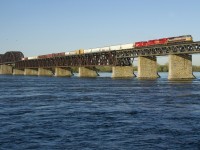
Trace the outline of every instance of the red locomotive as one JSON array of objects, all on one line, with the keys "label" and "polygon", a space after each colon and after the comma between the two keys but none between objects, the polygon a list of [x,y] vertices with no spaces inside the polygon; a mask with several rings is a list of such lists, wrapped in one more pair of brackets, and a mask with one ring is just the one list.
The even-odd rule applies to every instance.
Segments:
[{"label": "red locomotive", "polygon": [[143,47],[147,46],[147,41],[142,41],[140,42],[135,42],[134,46],[137,47]]},{"label": "red locomotive", "polygon": [[133,45],[137,48],[142,47],[144,47],[158,45],[164,45],[173,43],[186,42],[192,42],[193,40],[191,35],[183,35],[185,36],[171,37],[167,38],[157,39],[146,41],[137,42]]}]

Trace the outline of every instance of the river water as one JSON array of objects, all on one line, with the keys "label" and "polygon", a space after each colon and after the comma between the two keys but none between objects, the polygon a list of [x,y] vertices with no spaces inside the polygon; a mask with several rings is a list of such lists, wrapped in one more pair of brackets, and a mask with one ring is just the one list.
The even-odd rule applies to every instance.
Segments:
[{"label": "river water", "polygon": [[178,150],[187,149],[196,150],[200,149],[200,73],[195,73],[197,79],[191,81],[177,82],[167,81],[167,73],[161,73],[161,78],[153,81],[143,81],[136,78],[130,79],[114,79],[110,78],[111,74],[101,74],[101,77],[95,78],[80,78],[76,77],[67,78],[45,77],[15,76],[0,76],[0,150],[43,149],[54,149],[85,150],[95,149],[103,150],[107,149],[111,150],[158,149],[174,149]]}]

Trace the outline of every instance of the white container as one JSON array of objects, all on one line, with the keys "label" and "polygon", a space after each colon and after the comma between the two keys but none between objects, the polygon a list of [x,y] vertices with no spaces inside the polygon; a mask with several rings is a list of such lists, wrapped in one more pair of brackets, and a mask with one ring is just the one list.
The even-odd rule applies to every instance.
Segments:
[{"label": "white container", "polygon": [[93,53],[102,51],[101,50],[100,48],[93,48],[95,49],[91,49],[92,54]]},{"label": "white container", "polygon": [[110,50],[121,50],[121,45],[116,45],[114,46],[110,46]]},{"label": "white container", "polygon": [[110,49],[110,47],[104,47],[99,49],[102,51],[109,51]]},{"label": "white container", "polygon": [[34,57],[28,57],[28,60],[31,60],[39,58],[36,56],[32,56]]},{"label": "white container", "polygon": [[76,52],[74,51],[70,51],[72,52],[65,52],[65,56],[72,55],[76,55]]},{"label": "white container", "polygon": [[68,56],[70,53],[69,52],[65,52],[65,56]]},{"label": "white container", "polygon": [[88,50],[84,50],[84,54],[91,53],[92,53],[92,49],[86,49]]},{"label": "white container", "polygon": [[70,54],[68,55],[76,55],[76,51],[72,51],[68,53]]},{"label": "white container", "polygon": [[134,45],[136,44],[132,43],[128,43],[130,44],[125,44],[121,45],[121,49],[130,49],[134,48]]}]

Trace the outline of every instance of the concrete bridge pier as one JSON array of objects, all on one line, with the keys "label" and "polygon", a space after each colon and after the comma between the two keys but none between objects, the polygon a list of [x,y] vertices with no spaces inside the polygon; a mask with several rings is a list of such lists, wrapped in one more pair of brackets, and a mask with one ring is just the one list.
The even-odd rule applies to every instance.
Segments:
[{"label": "concrete bridge pier", "polygon": [[38,68],[38,76],[52,76],[53,75],[52,70],[51,68]]},{"label": "concrete bridge pier", "polygon": [[188,54],[180,54],[176,55],[169,55],[169,72],[168,79],[171,80],[188,80],[193,79],[196,77],[193,75],[192,68],[192,56]]},{"label": "concrete bridge pier", "polygon": [[112,78],[130,78],[135,77],[135,75],[133,71],[133,67],[131,66],[115,66],[113,67],[112,68]]},{"label": "concrete bridge pier", "polygon": [[0,74],[11,75],[12,75],[13,68],[11,67],[13,66],[7,65],[0,65]]},{"label": "concrete bridge pier", "polygon": [[157,69],[157,58],[154,56],[141,56],[143,57],[138,57],[138,78],[141,79],[156,79],[160,77],[158,74]]},{"label": "concrete bridge pier", "polygon": [[95,77],[99,76],[97,72],[97,69],[94,67],[79,67],[79,77]]},{"label": "concrete bridge pier", "polygon": [[28,68],[25,68],[24,73],[24,75],[37,76],[38,76],[38,68],[30,68],[32,69]]},{"label": "concrete bridge pier", "polygon": [[59,67],[56,67],[55,70],[55,76],[58,77],[71,77],[73,75],[71,69],[72,68],[67,68],[61,67],[63,68]]},{"label": "concrete bridge pier", "polygon": [[24,75],[24,69],[13,69],[13,75]]}]

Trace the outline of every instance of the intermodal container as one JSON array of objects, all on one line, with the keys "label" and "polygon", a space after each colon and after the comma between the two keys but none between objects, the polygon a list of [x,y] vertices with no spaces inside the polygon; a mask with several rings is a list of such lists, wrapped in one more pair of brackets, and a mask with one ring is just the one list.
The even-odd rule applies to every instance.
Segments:
[{"label": "intermodal container", "polygon": [[110,47],[103,47],[99,49],[101,50],[99,51],[109,51],[110,49]]},{"label": "intermodal container", "polygon": [[115,46],[110,46],[110,50],[121,50],[121,45],[113,45]]},{"label": "intermodal container", "polygon": [[91,49],[92,53],[100,52],[101,50],[101,48],[93,48],[95,49]]},{"label": "intermodal container", "polygon": [[92,49],[86,49],[85,51],[84,49],[84,54],[91,53],[92,53]]},{"label": "intermodal container", "polygon": [[58,57],[65,56],[65,52],[62,52],[58,53],[52,53],[52,57]]},{"label": "intermodal container", "polygon": [[128,43],[130,44],[125,44],[121,45],[121,49],[130,49],[134,48],[134,45],[136,44],[132,43]]}]

